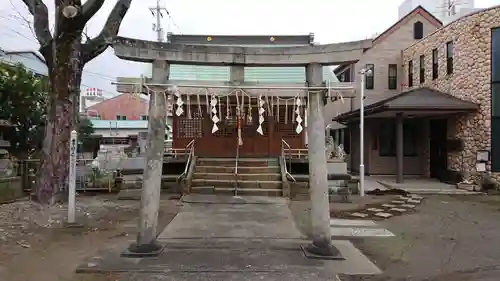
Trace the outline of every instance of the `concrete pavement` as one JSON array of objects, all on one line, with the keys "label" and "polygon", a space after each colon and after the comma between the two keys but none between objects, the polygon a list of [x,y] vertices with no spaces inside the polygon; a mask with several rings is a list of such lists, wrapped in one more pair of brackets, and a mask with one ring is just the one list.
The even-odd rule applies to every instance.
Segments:
[{"label": "concrete pavement", "polygon": [[121,281],[143,280],[220,280],[291,280],[336,280],[338,274],[372,275],[380,273],[379,269],[348,241],[342,240],[333,242],[344,256],[345,260],[329,261],[306,259],[299,245],[309,243],[296,227],[286,199],[265,197],[244,197],[240,199],[231,197],[198,196],[185,196],[185,202],[180,212],[158,237],[158,241],[166,246],[164,251],[158,258],[145,258],[137,259],[120,257],[118,252],[107,252],[93,258],[79,268],[78,272],[123,272]]}]

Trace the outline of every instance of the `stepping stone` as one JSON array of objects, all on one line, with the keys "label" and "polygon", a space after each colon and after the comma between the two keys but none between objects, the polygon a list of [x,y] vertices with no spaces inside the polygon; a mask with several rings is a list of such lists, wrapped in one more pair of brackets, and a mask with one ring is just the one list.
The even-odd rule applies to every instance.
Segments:
[{"label": "stepping stone", "polygon": [[404,204],[400,206],[404,208],[412,209],[416,207],[416,205],[410,204]]},{"label": "stepping stone", "polygon": [[398,200],[395,200],[391,201],[391,203],[396,204],[403,204],[407,203],[404,201]]},{"label": "stepping stone", "polygon": [[388,204],[384,204],[381,206],[388,208],[395,208],[399,205]]},{"label": "stepping stone", "polygon": [[344,219],[330,219],[330,226],[335,227],[343,227],[347,226],[356,227],[370,227],[377,226],[377,225],[374,221],[370,220]]},{"label": "stepping stone", "polygon": [[356,217],[364,218],[368,216],[368,214],[361,213],[359,212],[354,212],[356,213],[352,213],[349,215]]},{"label": "stepping stone", "polygon": [[389,218],[393,216],[392,214],[383,212],[379,212],[379,213],[374,214],[375,216],[383,218]]},{"label": "stepping stone", "polygon": [[416,204],[420,204],[421,202],[421,200],[417,200],[411,199],[407,201],[407,203]]},{"label": "stepping stone", "polygon": [[375,213],[379,212],[383,212],[385,210],[383,209],[373,208],[369,208],[365,211],[373,212],[377,212]]},{"label": "stepping stone", "polygon": [[391,211],[398,212],[402,213],[407,211],[406,209],[400,208],[393,208],[388,211]]},{"label": "stepping stone", "polygon": [[339,228],[331,228],[331,233],[332,237],[390,237],[395,236],[393,233],[386,229],[382,228],[375,228],[353,227],[341,227]]},{"label": "stepping stone", "polygon": [[408,200],[413,199],[411,197],[401,196],[399,196],[399,199],[404,200]]},{"label": "stepping stone", "polygon": [[411,198],[417,200],[421,200],[425,197],[421,197],[423,196],[412,194],[414,195],[410,195]]}]

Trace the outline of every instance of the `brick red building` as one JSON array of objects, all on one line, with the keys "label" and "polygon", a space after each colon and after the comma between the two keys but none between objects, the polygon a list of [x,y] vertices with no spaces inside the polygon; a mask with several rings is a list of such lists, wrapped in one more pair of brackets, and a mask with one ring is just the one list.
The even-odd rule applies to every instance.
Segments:
[{"label": "brick red building", "polygon": [[137,94],[132,94],[124,93],[87,108],[87,115],[91,117],[96,117],[102,120],[147,120],[148,112],[148,101]]}]

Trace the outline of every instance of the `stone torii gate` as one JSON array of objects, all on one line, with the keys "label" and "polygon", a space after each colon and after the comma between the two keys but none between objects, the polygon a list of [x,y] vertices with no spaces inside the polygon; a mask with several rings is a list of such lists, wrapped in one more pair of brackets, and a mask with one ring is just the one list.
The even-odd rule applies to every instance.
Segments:
[{"label": "stone torii gate", "polygon": [[[122,59],[153,64],[152,84],[167,84],[169,76],[169,64],[176,64],[220,66],[231,66],[231,76],[242,76],[245,66],[279,66],[284,67],[305,66],[307,86],[315,89],[309,91],[310,106],[307,131],[309,141],[308,146],[310,185],[312,232],[312,243],[304,248],[312,255],[325,258],[338,258],[341,254],[331,245],[329,204],[324,134],[323,100],[325,92],[323,82],[323,65],[337,65],[357,62],[365,49],[371,48],[372,40],[366,40],[334,44],[286,47],[250,47],[174,44],[119,37],[114,42],[115,55]],[[139,229],[136,243],[129,247],[129,252],[139,255],[150,255],[161,251],[161,246],[156,244],[156,239],[164,145],[166,111],[166,99],[163,92],[155,91],[150,98],[148,130],[149,134],[141,202]]]}]

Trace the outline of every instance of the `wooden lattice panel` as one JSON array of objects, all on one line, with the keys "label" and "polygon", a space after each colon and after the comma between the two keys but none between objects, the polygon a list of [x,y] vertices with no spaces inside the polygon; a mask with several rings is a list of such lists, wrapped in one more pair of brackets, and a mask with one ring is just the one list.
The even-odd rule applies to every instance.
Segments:
[{"label": "wooden lattice panel", "polygon": [[188,117],[181,117],[177,119],[176,134],[177,138],[187,138],[191,139],[196,138],[200,138],[202,137],[203,127],[203,119],[201,118],[193,118],[189,119]]}]

